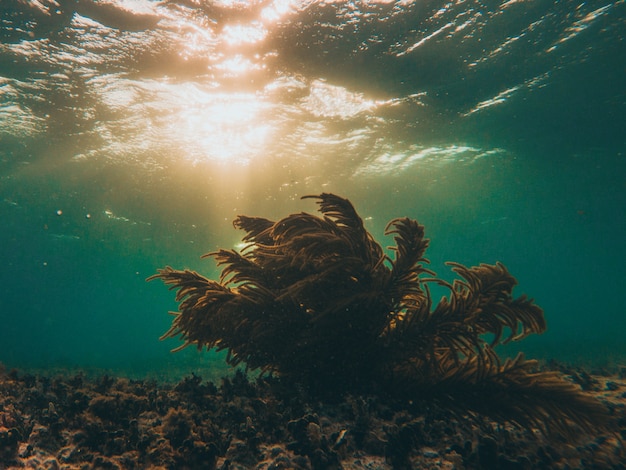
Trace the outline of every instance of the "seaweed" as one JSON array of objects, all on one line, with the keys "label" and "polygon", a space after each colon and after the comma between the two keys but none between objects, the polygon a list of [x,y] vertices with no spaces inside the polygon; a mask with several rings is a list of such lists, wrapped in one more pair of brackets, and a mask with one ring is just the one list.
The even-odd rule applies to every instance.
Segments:
[{"label": "seaweed", "polygon": [[[457,263],[448,263],[459,278],[450,283],[436,277],[424,255],[429,244],[422,225],[409,218],[391,219],[384,232],[396,243],[386,252],[367,230],[349,200],[327,193],[304,198],[317,200],[321,216],[304,213],[293,214],[275,222],[259,217],[238,216],[232,224],[245,232],[242,251],[220,249],[202,256],[213,258],[222,269],[219,281],[211,280],[191,270],[177,270],[167,266],[147,280],[158,278],[176,292],[179,308],[170,328],[161,338],[181,337],[183,347],[194,345],[199,348],[227,350],[227,362],[232,365],[245,364],[248,369],[275,374],[317,396],[339,396],[345,393],[371,393],[411,400],[434,401],[460,413],[506,421],[525,428],[572,434],[577,426],[588,431],[609,424],[606,407],[553,370],[539,370],[536,361],[528,360],[521,353],[515,358],[502,361],[494,349],[499,345],[546,331],[544,312],[527,296],[513,297],[512,291],[517,282],[502,263],[466,267]],[[450,292],[435,304],[430,292],[433,285],[442,286]]]}]

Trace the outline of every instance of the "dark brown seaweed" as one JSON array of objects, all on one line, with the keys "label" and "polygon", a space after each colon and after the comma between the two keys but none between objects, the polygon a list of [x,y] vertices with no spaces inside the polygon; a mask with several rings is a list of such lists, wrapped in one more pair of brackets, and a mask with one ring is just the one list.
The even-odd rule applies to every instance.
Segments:
[{"label": "dark brown seaweed", "polygon": [[[242,240],[249,244],[239,253],[228,249],[209,253],[223,269],[219,282],[207,279],[194,271],[165,268],[149,279],[159,278],[176,291],[180,309],[165,337],[180,337],[185,345],[228,350],[228,363],[275,373],[318,394],[379,393],[413,399],[430,399],[447,403],[449,407],[467,413],[479,413],[525,427],[569,433],[575,424],[588,430],[607,423],[607,412],[601,404],[555,372],[537,372],[536,363],[521,356],[502,362],[494,349],[498,345],[546,330],[543,310],[525,296],[514,298],[512,292],[517,281],[501,263],[471,267],[448,263],[460,278],[451,283],[436,278],[434,273],[423,266],[429,261],[423,256],[430,241],[424,238],[424,227],[408,217],[391,220],[384,233],[393,236],[395,244],[389,257],[369,233],[349,200],[327,193],[305,198],[317,199],[322,217],[305,213],[292,214],[276,222],[261,218],[238,216],[233,225],[246,232]],[[434,305],[428,286],[434,283],[446,287],[450,294]]]}]

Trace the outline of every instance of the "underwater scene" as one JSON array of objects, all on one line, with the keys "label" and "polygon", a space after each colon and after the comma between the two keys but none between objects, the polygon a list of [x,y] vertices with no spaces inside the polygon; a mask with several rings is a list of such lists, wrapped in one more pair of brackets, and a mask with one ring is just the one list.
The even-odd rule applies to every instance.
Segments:
[{"label": "underwater scene", "polygon": [[0,1],[0,451],[0,468],[624,468],[626,429],[626,269],[626,1],[503,1],[161,0],[4,0]]}]

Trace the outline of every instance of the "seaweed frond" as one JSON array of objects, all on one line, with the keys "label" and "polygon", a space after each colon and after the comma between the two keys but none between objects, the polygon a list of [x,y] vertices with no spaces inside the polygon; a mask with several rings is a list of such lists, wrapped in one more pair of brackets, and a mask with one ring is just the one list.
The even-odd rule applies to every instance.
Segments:
[{"label": "seaweed frond", "polygon": [[453,288],[453,294],[456,302],[460,304],[457,308],[466,312],[468,322],[474,324],[480,334],[487,333],[493,333],[492,346],[500,343],[504,329],[508,327],[510,334],[502,343],[520,340],[533,333],[538,334],[545,332],[546,325],[542,309],[524,295],[514,300],[512,293],[517,281],[508,271],[503,264],[498,262],[494,265],[482,264],[477,267],[468,268],[457,263],[447,262],[465,281],[455,281]]},{"label": "seaweed frond", "polygon": [[514,359],[508,359],[500,366],[493,365],[481,374],[476,373],[477,364],[475,360],[468,362],[462,369],[450,364],[447,372],[430,392],[437,395],[441,400],[461,413],[473,412],[501,422],[509,421],[527,429],[538,429],[547,434],[557,434],[569,438],[573,437],[579,428],[590,433],[602,428],[610,428],[611,424],[606,407],[590,394],[584,393],[573,383],[563,378],[558,371],[539,371],[535,360],[526,360],[523,354],[519,353]]},{"label": "seaweed frond", "polygon": [[[521,356],[503,362],[495,351],[498,345],[544,332],[546,327],[543,310],[525,295],[513,297],[516,280],[500,262],[470,267],[448,262],[459,278],[450,283],[436,277],[424,255],[429,244],[423,226],[409,218],[391,219],[384,232],[395,241],[388,255],[367,230],[350,201],[330,193],[303,197],[317,200],[321,216],[302,212],[274,221],[258,217],[237,216],[233,226],[244,231],[244,250],[217,250],[203,256],[213,258],[222,270],[219,281],[210,280],[193,271],[164,268],[148,280],[159,278],[176,293],[179,310],[164,338],[181,337],[184,345],[227,350],[229,364],[245,363],[248,368],[274,372],[321,395],[368,392],[437,400],[463,413],[485,415],[494,419],[549,432],[569,433],[577,427],[587,430],[607,424],[607,411],[601,404],[553,371],[536,371],[536,363]],[[450,292],[436,303],[432,299],[430,285],[443,286]]]}]

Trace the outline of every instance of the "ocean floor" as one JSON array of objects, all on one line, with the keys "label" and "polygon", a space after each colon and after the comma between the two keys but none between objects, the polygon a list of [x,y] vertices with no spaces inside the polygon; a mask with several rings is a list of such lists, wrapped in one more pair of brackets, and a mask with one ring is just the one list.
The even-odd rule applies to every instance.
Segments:
[{"label": "ocean floor", "polygon": [[193,375],[175,383],[101,376],[93,378],[80,374],[36,375],[15,370],[0,370],[0,469],[29,468],[50,469],[446,469],[626,469],[626,452],[623,441],[626,437],[626,371],[588,371],[560,366],[566,376],[607,404],[615,418],[616,432],[578,433],[575,439],[517,428],[509,424],[499,425],[485,419],[457,416],[445,409],[423,404],[388,402],[376,397],[348,397],[329,404],[307,399],[304,394],[272,378],[249,380],[240,372],[215,384]]}]

